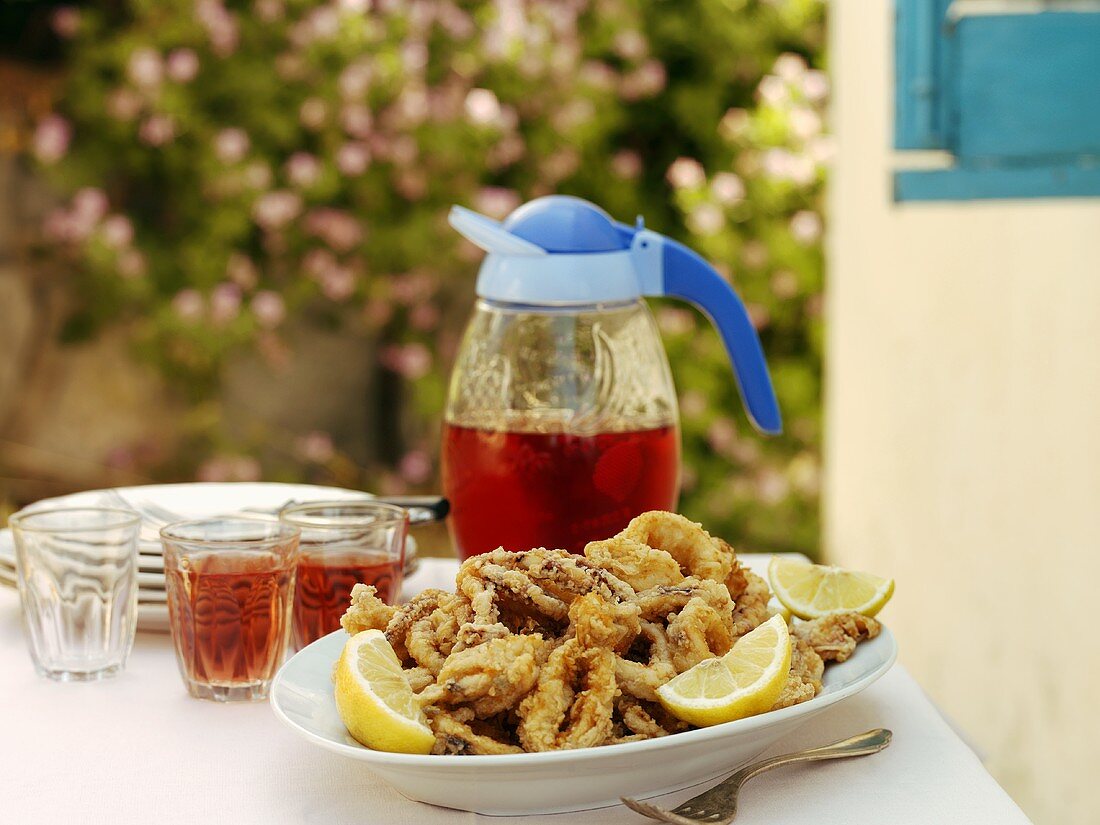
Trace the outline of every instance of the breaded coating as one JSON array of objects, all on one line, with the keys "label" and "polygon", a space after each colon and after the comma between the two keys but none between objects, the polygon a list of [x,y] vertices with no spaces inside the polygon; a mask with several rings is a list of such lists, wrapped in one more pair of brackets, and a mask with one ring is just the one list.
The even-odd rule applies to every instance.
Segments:
[{"label": "breaded coating", "polygon": [[844,662],[851,656],[859,642],[877,637],[881,629],[880,623],[873,618],[852,612],[829,615],[818,619],[802,622],[796,622],[792,628],[792,635],[806,641],[823,660],[828,661]]}]

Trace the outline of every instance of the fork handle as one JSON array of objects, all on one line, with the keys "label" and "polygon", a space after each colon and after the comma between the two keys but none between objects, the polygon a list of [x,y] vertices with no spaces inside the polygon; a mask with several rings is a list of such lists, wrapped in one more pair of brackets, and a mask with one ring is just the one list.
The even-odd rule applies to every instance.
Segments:
[{"label": "fork handle", "polygon": [[872,754],[882,750],[888,746],[892,737],[892,732],[886,729],[878,728],[820,747],[793,753],[768,758],[744,767],[734,773],[719,785],[723,786],[730,785],[739,786],[749,779],[773,768],[805,761],[815,761]]}]

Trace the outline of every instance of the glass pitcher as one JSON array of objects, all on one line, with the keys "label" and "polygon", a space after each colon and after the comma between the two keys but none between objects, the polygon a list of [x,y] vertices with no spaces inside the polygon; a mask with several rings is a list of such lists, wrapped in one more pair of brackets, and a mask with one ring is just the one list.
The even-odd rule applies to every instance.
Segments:
[{"label": "glass pitcher", "polygon": [[779,432],[780,419],[758,339],[738,298],[717,272],[686,247],[648,230],[617,224],[596,206],[574,197],[552,196],[529,202],[501,224],[457,206],[451,211],[452,226],[489,252],[478,277],[478,298],[455,362],[445,411],[442,447],[443,486],[452,506],[451,526],[456,545],[463,559],[501,546],[513,550],[543,546],[581,552],[587,542],[612,536],[641,511],[676,508],[679,494],[680,442],[676,396],[666,355],[643,295],[672,294],[696,303],[714,317],[733,358],[742,393],[754,422],[765,432]]}]

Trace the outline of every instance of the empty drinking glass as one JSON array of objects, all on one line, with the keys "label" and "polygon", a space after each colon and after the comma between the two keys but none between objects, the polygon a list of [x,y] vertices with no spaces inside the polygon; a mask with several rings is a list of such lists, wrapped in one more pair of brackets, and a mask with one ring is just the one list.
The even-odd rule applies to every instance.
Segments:
[{"label": "empty drinking glass", "polygon": [[39,674],[61,681],[92,681],[116,675],[123,669],[133,643],[137,616],[137,540],[141,520],[137,512],[96,507],[22,511],[9,518],[16,544],[18,583],[31,657]]},{"label": "empty drinking glass", "polygon": [[214,518],[170,524],[161,529],[171,631],[181,674],[191,696],[218,701],[252,701],[266,699],[272,679],[284,656],[290,630],[290,614],[296,570],[299,528],[277,522],[235,517]]}]

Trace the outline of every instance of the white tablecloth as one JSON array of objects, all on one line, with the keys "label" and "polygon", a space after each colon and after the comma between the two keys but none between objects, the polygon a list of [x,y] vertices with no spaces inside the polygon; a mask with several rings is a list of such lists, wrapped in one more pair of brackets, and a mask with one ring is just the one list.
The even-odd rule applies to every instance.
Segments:
[{"label": "white tablecloth", "polygon": [[[642,824],[646,819],[622,807],[584,813],[497,819],[432,807],[403,798],[359,764],[310,745],[281,724],[266,703],[221,705],[189,698],[179,678],[168,636],[140,632],[125,673],[113,680],[91,684],[57,684],[35,676],[22,636],[17,593],[0,587],[0,822],[21,824],[76,822],[84,825],[146,823],[314,823],[336,825],[475,822],[568,825],[579,822]],[[864,758],[779,769],[753,780],[744,793],[737,823],[777,825],[952,823],[1010,825],[1029,821],[950,728],[902,666],[898,665],[870,689],[813,719],[768,752],[777,753],[823,744],[875,727],[892,728],[895,739],[885,752]],[[412,591],[453,581],[454,562],[428,559],[408,585]],[[705,788],[701,786],[657,800],[671,807]]]}]

